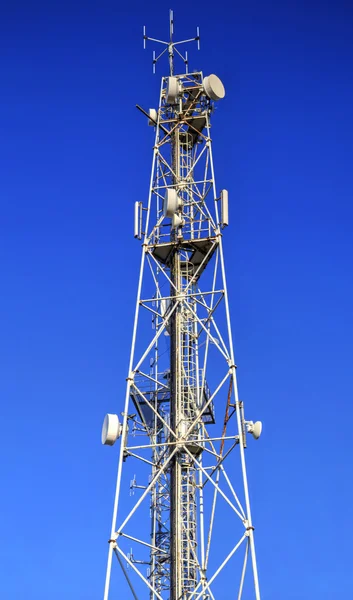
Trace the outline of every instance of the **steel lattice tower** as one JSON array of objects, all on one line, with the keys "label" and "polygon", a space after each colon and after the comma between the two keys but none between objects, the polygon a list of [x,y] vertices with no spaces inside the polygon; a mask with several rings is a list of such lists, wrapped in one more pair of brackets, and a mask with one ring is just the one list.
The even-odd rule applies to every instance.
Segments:
[{"label": "steel lattice tower", "polygon": [[[120,437],[120,449],[104,599],[108,600],[113,555],[115,555],[133,598],[156,600],[195,600],[235,598],[260,598],[245,458],[246,438],[249,431],[257,439],[261,432],[261,422],[245,421],[243,404],[238,397],[222,240],[222,231],[228,223],[228,194],[225,189],[217,195],[212,157],[211,120],[215,102],[224,96],[223,84],[214,74],[204,78],[202,72],[188,73],[187,56],[179,53],[178,44],[199,40],[199,35],[183,42],[173,42],[173,15],[170,11],[170,39],[167,43],[147,37],[144,30],[144,39],[163,44],[165,48],[157,58],[154,52],[153,65],[165,53],[169,55],[170,75],[162,78],[158,110],[144,111],[155,131],[151,177],[147,207],[138,201],[135,206],[135,237],[143,240],[142,253],[125,401],[121,425],[117,415],[106,415],[101,440],[111,446]],[[241,554],[227,581],[227,592],[216,592],[222,571]],[[185,74],[174,75],[174,61],[176,54],[184,60]],[[135,474],[130,484],[130,501],[124,487],[124,473]],[[118,507],[123,495],[125,515],[118,518]],[[224,520],[220,524],[222,541],[217,537],[218,515]],[[235,453],[239,453],[240,469],[235,471]],[[252,576],[246,577],[248,562],[252,564]],[[117,592],[117,597],[126,599],[126,592]]]}]

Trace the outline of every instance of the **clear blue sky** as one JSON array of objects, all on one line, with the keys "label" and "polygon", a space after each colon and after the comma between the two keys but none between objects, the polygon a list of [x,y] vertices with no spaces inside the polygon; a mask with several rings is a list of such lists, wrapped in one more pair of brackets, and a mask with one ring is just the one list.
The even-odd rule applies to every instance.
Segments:
[{"label": "clear blue sky", "polygon": [[[117,453],[99,444],[103,414],[122,410],[140,249],[132,234],[133,201],[147,198],[153,133],[135,107],[136,102],[147,108],[157,103],[162,64],[154,78],[151,73],[151,48],[143,53],[141,35],[143,23],[157,36],[165,36],[169,6],[160,1],[154,3],[84,2],[13,2],[2,6],[0,21],[0,103],[1,107],[0,180],[1,333],[0,338],[1,447],[0,597],[5,600],[95,600],[102,597]],[[264,436],[247,450],[263,600],[299,600],[353,598],[352,539],[353,534],[352,361],[353,339],[353,174],[353,10],[351,2],[258,1],[175,4],[176,34],[189,37],[200,24],[202,39],[201,53],[190,48],[191,67],[220,75],[228,93],[216,113],[213,129],[217,186],[229,188],[231,225],[226,232],[225,243],[240,390],[249,414],[264,421]]]}]

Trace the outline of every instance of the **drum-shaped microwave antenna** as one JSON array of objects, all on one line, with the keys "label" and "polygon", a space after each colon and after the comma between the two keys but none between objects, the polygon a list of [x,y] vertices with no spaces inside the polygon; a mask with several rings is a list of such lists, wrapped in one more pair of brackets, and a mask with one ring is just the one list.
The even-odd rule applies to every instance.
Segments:
[{"label": "drum-shaped microwave antenna", "polygon": [[204,90],[207,96],[211,99],[215,101],[222,99],[225,95],[225,89],[223,84],[219,77],[213,74],[206,76],[203,80],[203,84]]},{"label": "drum-shaped microwave antenna", "polygon": [[173,229],[177,229],[179,227],[184,225],[184,220],[180,214],[176,213],[175,213],[172,218],[172,227]]},{"label": "drum-shaped microwave antenna", "polygon": [[118,416],[115,414],[107,414],[104,419],[102,430],[101,440],[103,445],[108,445],[112,446],[117,440],[121,434],[121,427]]},{"label": "drum-shaped microwave antenna", "polygon": [[173,188],[167,188],[165,196],[163,202],[163,212],[165,217],[173,218],[178,209],[181,209],[182,201],[178,195],[176,190]]}]

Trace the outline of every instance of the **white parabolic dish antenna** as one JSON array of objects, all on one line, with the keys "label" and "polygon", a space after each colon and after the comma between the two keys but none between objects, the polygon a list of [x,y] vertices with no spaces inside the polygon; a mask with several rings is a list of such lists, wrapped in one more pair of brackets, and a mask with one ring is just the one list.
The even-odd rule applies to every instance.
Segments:
[{"label": "white parabolic dish antenna", "polygon": [[211,99],[215,101],[225,98],[225,89],[223,84],[219,77],[213,74],[210,75],[206,76],[203,80],[203,85],[206,95]]},{"label": "white parabolic dish antenna", "polygon": [[262,428],[262,422],[260,421],[256,421],[255,423],[251,422],[249,423],[248,432],[251,433],[256,441],[261,436]]},{"label": "white parabolic dish antenna", "polygon": [[103,445],[108,445],[112,446],[117,440],[120,436],[121,432],[121,427],[118,416],[115,414],[107,414],[104,419],[102,430],[101,440]]}]

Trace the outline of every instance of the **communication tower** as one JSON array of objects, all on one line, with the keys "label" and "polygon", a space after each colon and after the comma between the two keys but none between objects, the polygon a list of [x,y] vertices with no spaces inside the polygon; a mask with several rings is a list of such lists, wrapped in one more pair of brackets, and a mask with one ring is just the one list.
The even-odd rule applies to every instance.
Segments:
[{"label": "communication tower", "polygon": [[[144,28],[144,44],[149,40],[164,47],[160,55],[153,54],[153,69],[163,53],[169,57],[169,76],[162,77],[158,109],[143,111],[155,133],[148,203],[135,202],[134,236],[143,243],[125,401],[120,419],[114,414],[105,415],[101,442],[111,446],[120,438],[118,470],[107,566],[104,600],[109,600],[112,562],[116,556],[121,579],[114,597],[157,600],[227,600],[231,598],[260,600],[260,596],[245,458],[248,432],[257,440],[261,433],[261,422],[245,421],[244,406],[238,395],[222,240],[223,230],[228,224],[228,192],[224,189],[217,194],[212,156],[211,123],[215,103],[225,96],[224,85],[215,74],[204,76],[202,72],[188,72],[188,57],[179,51],[181,44],[200,40],[198,28],[196,37],[179,42],[173,38],[173,14],[170,10],[170,39],[166,42],[148,37]],[[184,62],[182,74],[176,73],[174,62],[177,57]]]}]

